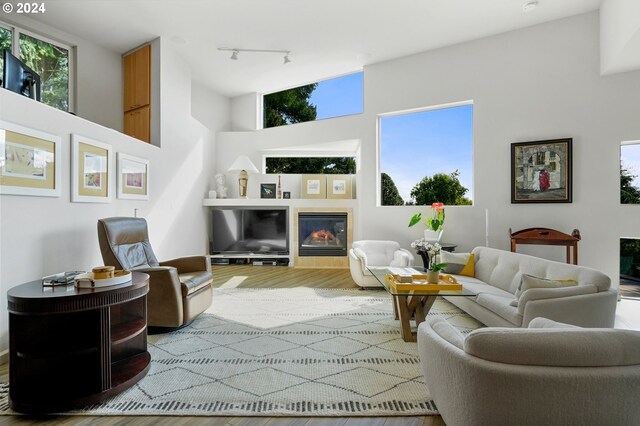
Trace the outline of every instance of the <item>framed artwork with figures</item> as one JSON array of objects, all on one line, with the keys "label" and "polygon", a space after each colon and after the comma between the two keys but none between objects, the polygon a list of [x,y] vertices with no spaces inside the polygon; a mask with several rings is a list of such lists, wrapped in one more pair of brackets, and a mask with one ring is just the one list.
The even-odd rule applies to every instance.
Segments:
[{"label": "framed artwork with figures", "polygon": [[572,138],[560,139],[513,143],[511,145],[511,203],[572,203]]}]

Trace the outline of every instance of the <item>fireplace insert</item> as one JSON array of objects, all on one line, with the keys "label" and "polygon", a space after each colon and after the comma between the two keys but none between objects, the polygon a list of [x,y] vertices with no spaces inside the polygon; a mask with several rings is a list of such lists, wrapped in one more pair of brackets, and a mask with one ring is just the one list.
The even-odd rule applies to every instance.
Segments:
[{"label": "fireplace insert", "polygon": [[346,256],[348,247],[347,234],[347,213],[310,213],[302,212],[298,214],[298,252],[299,256]]}]

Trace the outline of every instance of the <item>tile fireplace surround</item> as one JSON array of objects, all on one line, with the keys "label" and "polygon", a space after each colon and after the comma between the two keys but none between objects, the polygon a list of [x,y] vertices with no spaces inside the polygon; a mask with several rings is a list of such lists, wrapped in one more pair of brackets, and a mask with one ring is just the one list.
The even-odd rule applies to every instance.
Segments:
[{"label": "tile fireplace surround", "polygon": [[347,213],[347,246],[350,247],[353,240],[353,208],[334,208],[322,207],[320,208],[295,208],[293,222],[293,242],[292,246],[293,252],[293,263],[295,268],[312,268],[335,269],[345,269],[349,268],[348,256],[299,256],[298,251],[298,241],[299,237],[298,232],[298,216],[300,212],[327,213]]}]

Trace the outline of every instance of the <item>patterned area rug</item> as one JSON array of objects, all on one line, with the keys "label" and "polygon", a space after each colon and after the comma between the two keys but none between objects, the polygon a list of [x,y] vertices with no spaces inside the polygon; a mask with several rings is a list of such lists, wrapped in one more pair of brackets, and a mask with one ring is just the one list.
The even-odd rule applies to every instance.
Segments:
[{"label": "patterned area rug", "polygon": [[[391,300],[386,291],[299,288],[289,289],[223,289],[215,289],[213,306],[189,326],[173,333],[149,336],[149,351],[153,357],[149,374],[130,389],[103,403],[68,413],[79,415],[131,415],[310,416],[361,416],[426,415],[438,413],[421,375],[416,344],[403,342],[400,335],[398,322],[393,319]],[[482,325],[448,302],[439,298],[428,315],[443,316],[465,334]],[[5,394],[0,403],[1,414],[9,414]]]}]

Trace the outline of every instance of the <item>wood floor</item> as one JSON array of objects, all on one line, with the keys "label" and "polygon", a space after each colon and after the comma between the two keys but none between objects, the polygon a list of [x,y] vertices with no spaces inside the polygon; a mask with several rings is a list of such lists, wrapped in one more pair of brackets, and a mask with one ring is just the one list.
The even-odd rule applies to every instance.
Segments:
[{"label": "wood floor", "polygon": [[[180,417],[158,416],[108,416],[100,417],[78,416],[46,416],[42,417],[22,416],[0,416],[0,425],[84,425],[111,426],[116,425],[139,426],[155,425],[166,426],[185,426],[200,425],[223,426],[441,426],[445,424],[440,416],[391,417],[222,417]],[[353,282],[348,270],[318,269],[297,269],[279,266],[223,265],[225,266],[213,266],[215,287],[265,288],[272,287],[358,288]],[[8,382],[8,364],[0,365],[0,381]]]}]

